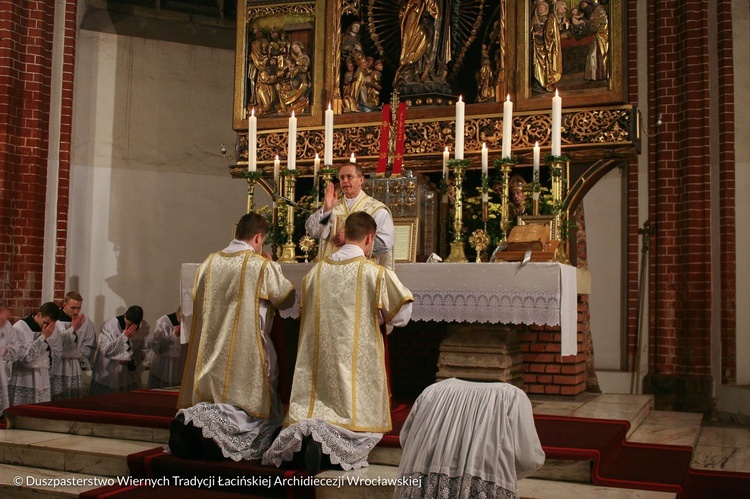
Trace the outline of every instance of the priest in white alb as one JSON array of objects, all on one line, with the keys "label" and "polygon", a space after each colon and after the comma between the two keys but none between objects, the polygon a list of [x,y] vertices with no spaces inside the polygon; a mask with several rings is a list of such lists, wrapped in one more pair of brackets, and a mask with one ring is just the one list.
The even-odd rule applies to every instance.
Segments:
[{"label": "priest in white alb", "polygon": [[8,382],[12,373],[12,366],[17,357],[16,351],[12,348],[8,348],[15,336],[15,330],[10,322],[10,309],[0,306],[0,415],[2,415],[3,411],[9,407],[8,388]]},{"label": "priest in white alb", "polygon": [[198,270],[193,292],[194,310],[187,357],[178,404],[180,409],[170,426],[169,449],[175,456],[186,459],[197,458],[216,460],[228,458],[235,461],[260,458],[270,444],[283,416],[283,410],[277,388],[278,368],[276,353],[269,335],[275,311],[293,306],[295,297],[293,284],[283,276],[280,265],[261,252],[270,227],[264,217],[256,213],[249,213],[241,218],[236,227],[234,240],[222,251],[209,255]]},{"label": "priest in white alb", "polygon": [[284,422],[286,426],[263,457],[263,463],[278,466],[305,446],[305,465],[312,475],[320,469],[322,454],[326,454],[331,463],[347,470],[368,466],[367,455],[387,431],[391,431],[390,400],[381,325],[405,326],[411,316],[412,294],[399,280],[394,272],[369,260],[375,242],[377,226],[373,218],[363,211],[348,215],[345,225],[346,243],[336,252],[316,264],[304,278],[301,303],[301,329],[289,410]]},{"label": "priest in white alb", "polygon": [[378,263],[392,269],[393,265],[393,247],[395,235],[393,220],[389,208],[384,204],[368,195],[362,190],[362,186],[365,181],[364,173],[361,167],[355,163],[349,163],[340,168],[338,178],[343,196],[338,200],[334,183],[329,183],[326,190],[322,207],[308,218],[305,225],[307,234],[314,238],[320,238],[320,249],[317,261],[333,253],[345,244],[344,229],[345,220],[349,214],[362,211],[372,216],[376,223],[377,228],[372,255]]},{"label": "priest in white alb", "polygon": [[52,365],[50,372],[51,394],[53,400],[59,400],[78,397],[82,395],[82,365],[89,366],[89,360],[95,344],[95,332],[93,322],[81,313],[83,299],[79,293],[72,291],[65,295],[59,318],[56,323],[57,333],[60,337],[62,350],[60,359]]}]

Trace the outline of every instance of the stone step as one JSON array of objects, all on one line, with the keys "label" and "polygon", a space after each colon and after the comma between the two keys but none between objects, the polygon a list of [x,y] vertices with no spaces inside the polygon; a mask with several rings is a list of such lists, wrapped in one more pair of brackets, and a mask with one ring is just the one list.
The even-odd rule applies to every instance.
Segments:
[{"label": "stone step", "polygon": [[15,416],[11,415],[8,419],[10,428],[23,430],[53,432],[57,433],[95,437],[151,442],[157,444],[167,444],[169,436],[169,430],[165,429],[120,425],[60,420],[53,420],[22,416]]},{"label": "stone step", "polygon": [[[369,467],[351,471],[331,470],[321,472],[315,478],[331,480],[328,485],[316,487],[316,499],[364,499],[392,497],[395,487],[384,482],[398,478],[398,469],[394,466],[370,465]],[[563,481],[541,480],[534,478],[527,478],[519,481],[519,490],[521,498],[579,499],[583,497],[593,497],[607,499],[629,499],[633,498],[652,499],[666,499],[675,497],[674,493],[657,492],[631,489],[604,487],[590,484],[573,483]]]},{"label": "stone step", "polygon": [[92,475],[14,465],[6,464],[0,466],[0,496],[18,499],[32,498],[37,499],[41,496],[45,496],[61,498],[77,498],[82,492],[118,483],[114,478]]},{"label": "stone step", "polygon": [[112,477],[128,475],[127,455],[159,447],[152,442],[141,442],[130,440],[63,434],[51,432],[11,429],[9,430],[0,430],[0,462],[17,465],[78,473],[87,473]]},{"label": "stone step", "polygon": [[658,444],[688,446],[695,448],[701,433],[701,424],[703,417],[701,413],[693,413],[662,411],[651,411],[648,415],[632,433],[627,440],[633,442]]}]

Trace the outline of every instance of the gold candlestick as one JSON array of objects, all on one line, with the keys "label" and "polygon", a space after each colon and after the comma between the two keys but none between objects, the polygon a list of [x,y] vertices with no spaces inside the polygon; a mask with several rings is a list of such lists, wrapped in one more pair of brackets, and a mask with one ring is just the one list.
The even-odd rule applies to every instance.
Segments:
[{"label": "gold candlestick", "polygon": [[251,213],[254,209],[254,194],[255,186],[256,182],[263,178],[263,171],[257,170],[259,171],[251,171],[243,173],[243,177],[246,178],[248,184],[247,207],[247,213]]},{"label": "gold candlestick", "polygon": [[563,169],[563,165],[568,166],[568,158],[564,156],[559,157],[548,157],[551,171],[551,192],[553,204],[553,215],[551,232],[552,239],[558,241],[559,243],[555,253],[555,259],[563,263],[569,263],[567,243],[567,235],[563,233],[567,218],[565,204],[565,182]]},{"label": "gold candlestick", "polygon": [[[294,207],[287,203],[286,212],[286,221],[285,228],[287,236],[287,242],[282,245],[282,256],[278,261],[281,263],[297,263],[295,251],[295,245],[293,241],[294,227]],[[290,200],[294,200],[295,194],[295,189],[297,170],[287,170],[284,175],[283,184],[286,198]]]},{"label": "gold candlestick", "polygon": [[462,186],[464,171],[466,167],[470,164],[470,160],[449,160],[448,167],[454,171],[456,185],[455,188],[455,199],[454,222],[453,226],[454,230],[454,239],[451,243],[451,252],[445,262],[468,262],[464,249],[464,242],[461,241],[461,234],[463,226],[462,217]]},{"label": "gold candlestick", "polygon": [[507,236],[511,226],[511,222],[509,214],[509,177],[512,170],[512,164],[506,162],[501,165],[502,181],[502,188],[503,192],[501,206],[501,241],[507,241]]}]

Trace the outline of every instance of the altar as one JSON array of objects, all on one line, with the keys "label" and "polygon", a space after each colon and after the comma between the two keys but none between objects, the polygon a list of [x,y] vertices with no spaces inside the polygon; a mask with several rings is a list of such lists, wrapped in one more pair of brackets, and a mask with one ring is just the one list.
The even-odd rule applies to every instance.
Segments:
[{"label": "altar", "polygon": [[[578,324],[580,298],[590,293],[590,276],[588,271],[555,262],[531,262],[524,265],[514,263],[431,263],[397,264],[395,270],[401,280],[412,292],[414,299],[412,322],[446,322],[445,337],[441,339],[437,378],[458,377],[483,381],[505,381],[524,385],[533,392],[574,395],[586,388],[578,378],[583,371],[585,360]],[[283,319],[299,319],[299,293],[303,278],[313,263],[282,264],[284,275],[294,284],[297,294],[294,307],[280,312]],[[184,321],[190,321],[192,314],[192,289],[199,264],[187,263],[182,266],[181,299]]]}]

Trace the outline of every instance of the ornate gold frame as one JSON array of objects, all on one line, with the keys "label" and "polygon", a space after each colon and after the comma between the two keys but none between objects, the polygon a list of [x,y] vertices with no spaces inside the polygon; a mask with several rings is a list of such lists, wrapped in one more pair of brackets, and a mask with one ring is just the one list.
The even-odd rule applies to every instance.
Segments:
[{"label": "ornate gold frame", "polygon": [[[325,42],[325,26],[326,22],[325,9],[326,0],[290,1],[285,2],[268,0],[264,3],[254,2],[249,8],[246,0],[237,0],[237,37],[235,61],[233,119],[233,130],[238,131],[248,131],[248,113],[244,106],[246,100],[246,85],[248,70],[248,25],[256,20],[282,16],[299,11],[312,9],[315,18],[314,35],[314,49],[310,54],[313,86],[313,91],[310,106],[310,114],[298,115],[298,127],[322,125],[324,106],[323,98],[324,94]],[[282,129],[288,126],[288,116],[281,115],[277,117],[263,116],[259,118],[259,129]]]},{"label": "ornate gold frame", "polygon": [[[609,38],[610,42],[609,59],[610,76],[607,88],[598,88],[575,90],[565,90],[563,85],[559,89],[563,99],[564,108],[627,103],[627,88],[624,82],[627,60],[623,58],[623,49],[627,29],[624,11],[625,2],[621,0],[609,0]],[[517,12],[511,14],[516,20],[516,60],[509,66],[517,68],[515,98],[518,110],[536,110],[551,109],[551,102],[554,92],[536,96],[532,94],[530,73],[531,72],[530,35],[533,0],[517,0],[516,5]]]},{"label": "ornate gold frame", "polygon": [[[418,242],[418,231],[419,219],[415,217],[413,218],[400,218],[394,219],[394,227],[395,231],[394,244],[394,259],[396,263],[412,263],[416,262]],[[407,242],[403,245],[404,249],[397,244],[401,238],[405,238]]]}]

